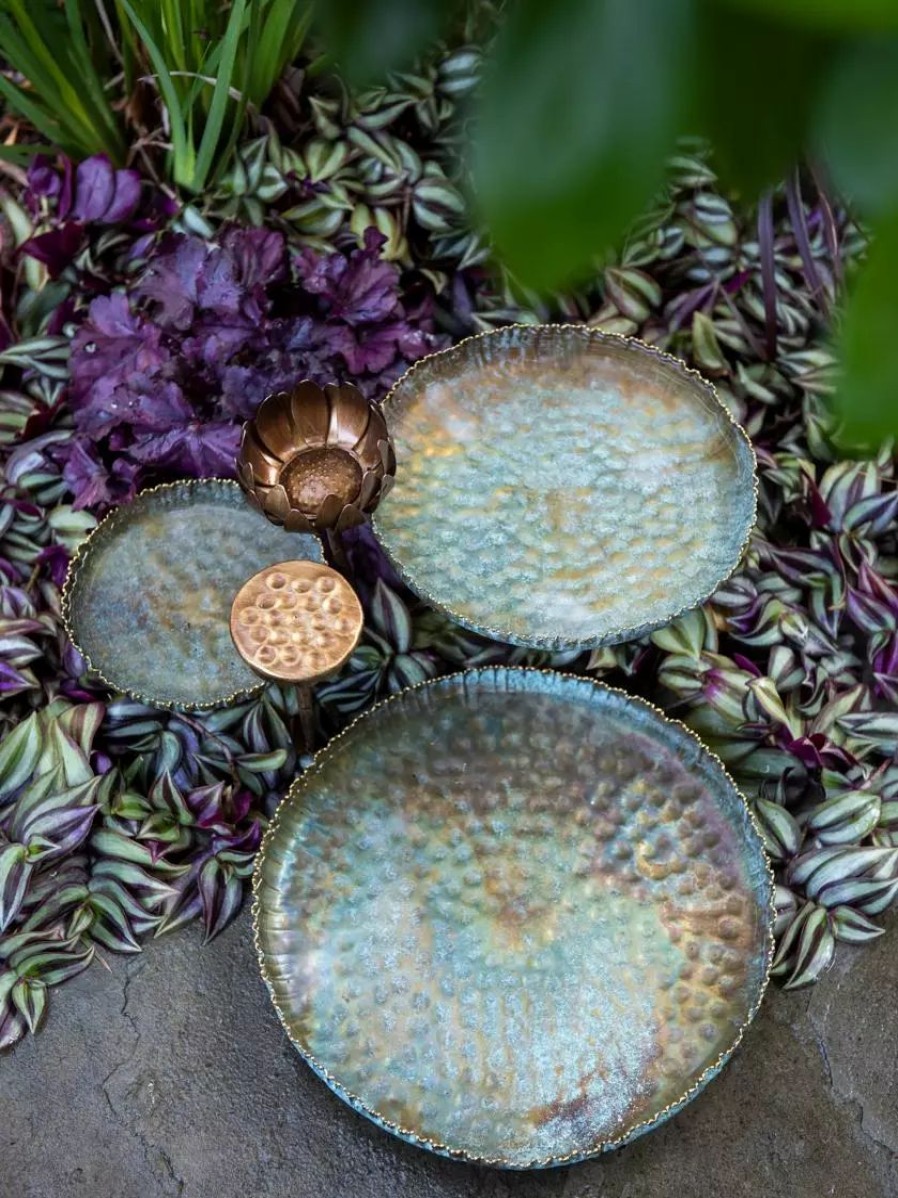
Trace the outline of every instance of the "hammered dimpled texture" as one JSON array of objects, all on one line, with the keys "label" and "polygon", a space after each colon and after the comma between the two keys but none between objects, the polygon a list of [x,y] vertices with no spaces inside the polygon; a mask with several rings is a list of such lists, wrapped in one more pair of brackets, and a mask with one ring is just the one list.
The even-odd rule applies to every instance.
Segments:
[{"label": "hammered dimpled texture", "polygon": [[721,767],[689,733],[639,702],[587,680],[528,670],[496,669],[451,676],[404,693],[362,718],[330,746],[289,793],[266,839],[256,875],[256,928],[263,973],[285,1026],[301,1053],[343,1098],[387,1129],[434,1150],[512,1167],[531,1167],[589,1156],[665,1117],[720,1067],[760,1002],[769,967],[772,883],[761,843],[742,799]]},{"label": "hammered dimpled texture", "polygon": [[321,679],[336,671],[348,660],[360,637],[364,618],[360,602],[348,582],[336,571],[318,562],[289,561],[261,571],[243,585],[234,600],[231,613],[231,636],[240,654],[255,671],[269,679],[301,684]]},{"label": "hammered dimpled texture", "polygon": [[237,484],[221,480],[198,480],[152,489],[111,514],[91,536],[73,565],[67,589],[67,614],[74,641],[99,673],[115,688],[152,702],[180,706],[212,706],[260,685],[259,678],[238,655],[228,631],[232,597],[250,575],[283,559],[286,552],[320,561],[320,542],[312,535],[286,534],[248,506]]},{"label": "hammered dimpled texture", "polygon": [[676,614],[703,601],[737,565],[755,517],[755,470],[751,446],[706,383],[677,361],[649,347],[581,326],[516,327],[471,339],[419,363],[401,379],[383,405],[401,465],[396,485],[374,519],[375,531],[391,559],[412,588],[467,627],[508,642],[547,648],[597,645],[630,639],[669,621]]}]

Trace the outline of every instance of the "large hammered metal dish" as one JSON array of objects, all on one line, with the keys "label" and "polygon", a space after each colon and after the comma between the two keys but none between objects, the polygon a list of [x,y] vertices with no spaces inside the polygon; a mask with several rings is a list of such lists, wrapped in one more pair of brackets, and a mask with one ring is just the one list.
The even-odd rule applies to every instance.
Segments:
[{"label": "large hammered metal dish", "polygon": [[264,684],[239,656],[230,638],[229,619],[233,596],[250,575],[293,554],[299,558],[321,561],[321,544],[315,536],[284,533],[249,507],[236,483],[212,478],[167,484],[142,492],[134,501],[111,512],[81,546],[70,567],[63,596],[63,614],[70,636],[90,666],[110,686],[150,703],[189,709],[215,707],[259,690]]},{"label": "large hammered metal dish", "polygon": [[398,571],[417,593],[470,629],[510,643],[550,649],[598,646],[636,638],[705,600],[737,566],[756,517],[756,489],[754,453],[743,431],[735,424],[709,384],[680,361],[649,346],[583,326],[514,326],[476,337],[420,361],[400,379],[383,405],[400,464],[396,485],[373,518],[375,533]]},{"label": "large hammered metal dish", "polygon": [[757,830],[741,796],[721,765],[690,732],[644,703],[589,680],[534,670],[484,669],[443,678],[403,692],[362,717],[323,751],[277,810],[255,870],[255,931],[263,975],[290,1038],[314,1070],[351,1106],[400,1137],[439,1153],[516,1169],[554,1165],[597,1154],[656,1126],[696,1094],[725,1063],[758,1007],[768,976],[772,946],[772,879]]}]

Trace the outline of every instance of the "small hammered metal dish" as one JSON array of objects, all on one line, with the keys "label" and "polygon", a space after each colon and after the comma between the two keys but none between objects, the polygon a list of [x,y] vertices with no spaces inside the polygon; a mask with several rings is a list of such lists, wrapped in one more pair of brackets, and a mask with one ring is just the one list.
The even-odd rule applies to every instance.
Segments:
[{"label": "small hammered metal dish", "polygon": [[336,571],[321,563],[305,561],[286,561],[261,571],[246,582],[234,598],[230,620],[231,637],[241,656],[256,673],[270,680],[301,685],[321,680],[336,672],[348,661],[362,634],[364,616],[360,601],[349,583]]},{"label": "small hammered metal dish", "polygon": [[284,558],[291,549],[301,558],[321,560],[321,544],[315,536],[285,533],[248,507],[237,483],[206,478],[164,485],[144,492],[106,517],[80,548],[70,566],[63,597],[63,613],[71,638],[90,666],[109,686],[152,704],[190,708],[215,707],[260,689],[263,684],[236,652],[228,630],[232,598],[248,576]]},{"label": "small hammered metal dish", "polygon": [[372,521],[377,537],[405,581],[420,595],[466,627],[504,642],[548,649],[585,648],[637,638],[706,599],[737,566],[755,520],[757,491],[753,450],[743,431],[735,424],[709,384],[680,361],[649,346],[583,326],[513,326],[472,338],[420,361],[399,380],[383,405],[400,466],[397,482]]},{"label": "small hammered metal dish", "polygon": [[263,975],[289,1036],[313,1069],[349,1104],[394,1134],[438,1153],[510,1168],[543,1167],[590,1157],[654,1127],[691,1099],[722,1068],[757,1009],[768,977],[772,947],[772,879],[757,828],[729,776],[693,735],[646,704],[589,680],[535,670],[483,669],[440,679],[403,692],[363,716],[324,750],[283,801],[265,837],[255,876],[256,937]]}]

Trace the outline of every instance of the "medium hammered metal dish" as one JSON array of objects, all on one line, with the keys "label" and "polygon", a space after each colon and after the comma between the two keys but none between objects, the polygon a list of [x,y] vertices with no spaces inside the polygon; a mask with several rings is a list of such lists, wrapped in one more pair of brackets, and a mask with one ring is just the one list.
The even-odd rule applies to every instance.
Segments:
[{"label": "medium hammered metal dish", "polygon": [[71,638],[91,667],[108,685],[149,703],[187,708],[214,707],[258,690],[264,685],[239,656],[228,633],[232,598],[249,576],[289,555],[321,561],[321,544],[315,536],[285,533],[248,507],[237,483],[206,478],[168,484],[141,493],[133,502],[112,511],[90,535],[71,562],[63,597],[63,615]]},{"label": "medium hammered metal dish", "polygon": [[649,346],[582,326],[514,326],[470,339],[419,362],[399,380],[383,405],[399,463],[397,482],[372,521],[378,539],[409,586],[470,629],[510,643],[553,649],[596,646],[635,638],[705,600],[738,564],[756,516],[756,475],[752,447],[707,383],[678,360]]},{"label": "medium hammered metal dish", "polygon": [[390,1132],[439,1153],[514,1168],[554,1165],[591,1156],[654,1127],[695,1095],[727,1060],[756,1010],[768,977],[772,944],[772,879],[757,829],[730,777],[693,735],[646,704],[589,680],[534,670],[486,669],[443,678],[402,693],[362,717],[323,751],[280,806],[263,844],[255,875],[255,930],[263,975],[290,1038],[315,1071],[347,1102]]}]

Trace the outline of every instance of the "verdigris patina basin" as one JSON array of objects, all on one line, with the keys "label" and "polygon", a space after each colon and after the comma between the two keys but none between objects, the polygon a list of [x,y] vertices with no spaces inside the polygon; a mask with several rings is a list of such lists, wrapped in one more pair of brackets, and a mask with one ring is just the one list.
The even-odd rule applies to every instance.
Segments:
[{"label": "verdigris patina basin", "polygon": [[132,502],[112,511],[82,544],[71,563],[63,595],[63,615],[73,643],[108,685],[151,703],[189,708],[214,707],[260,689],[264,684],[238,655],[230,637],[229,620],[233,597],[250,575],[291,555],[320,562],[323,553],[317,536],[285,533],[249,507],[235,481],[204,479],[166,484],[143,492]]},{"label": "verdigris patina basin", "polygon": [[643,703],[589,680],[540,671],[496,668],[451,676],[405,691],[365,715],[328,745],[283,801],[266,836],[255,873],[255,924],[262,971],[285,1028],[311,1067],[353,1107],[397,1135],[439,1153],[515,1168],[560,1164],[593,1155],[654,1127],[692,1098],[725,1063],[758,1005],[767,980],[772,946],[772,879],[760,839],[744,801],[723,768],[692,734]]},{"label": "verdigris patina basin", "polygon": [[756,516],[755,458],[748,440],[705,381],[682,362],[647,345],[581,325],[514,326],[471,338],[417,363],[396,383],[383,408],[397,452],[397,482],[372,519],[374,531],[399,573],[416,592],[468,628],[505,642],[548,649],[591,647],[633,639],[705,600],[737,566]]}]

